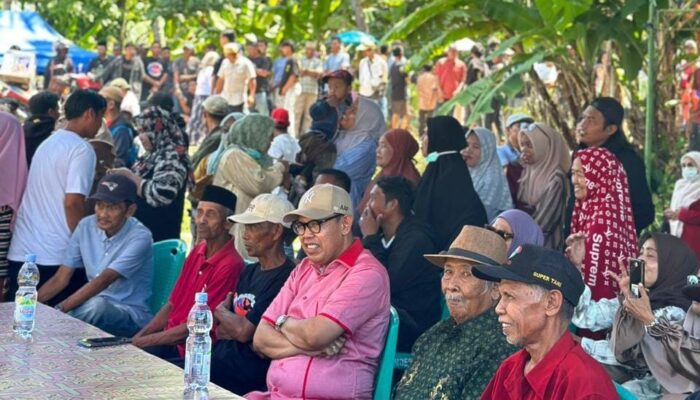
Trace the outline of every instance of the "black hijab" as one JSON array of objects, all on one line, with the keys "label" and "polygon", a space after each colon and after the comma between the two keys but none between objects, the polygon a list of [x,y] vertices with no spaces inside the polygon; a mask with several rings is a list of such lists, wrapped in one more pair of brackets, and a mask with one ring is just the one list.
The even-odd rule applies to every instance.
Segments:
[{"label": "black hijab", "polygon": [[661,233],[654,233],[645,236],[639,243],[643,244],[649,237],[655,240],[658,258],[658,277],[653,287],[649,288],[649,296],[651,304],[653,310],[670,306],[675,306],[685,310],[689,309],[691,302],[680,290],[686,285],[688,275],[695,275],[698,270],[698,261],[693,251],[678,237]]},{"label": "black hijab", "polygon": [[464,130],[457,120],[449,116],[440,116],[429,119],[427,123],[428,145],[428,153],[438,153],[454,151],[454,153],[440,155],[436,161],[429,163],[417,187],[414,205],[414,210],[416,217],[432,226],[436,237],[436,245],[439,250],[445,250],[459,233],[464,225],[483,226],[487,221],[485,209],[473,186],[469,171],[459,152],[466,147],[466,142]]}]

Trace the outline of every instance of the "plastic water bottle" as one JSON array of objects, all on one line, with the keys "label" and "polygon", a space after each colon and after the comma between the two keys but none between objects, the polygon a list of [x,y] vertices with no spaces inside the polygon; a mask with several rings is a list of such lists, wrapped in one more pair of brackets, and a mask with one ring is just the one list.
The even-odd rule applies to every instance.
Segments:
[{"label": "plastic water bottle", "polygon": [[195,303],[188,316],[187,325],[189,331],[189,335],[186,342],[186,349],[184,375],[185,386],[183,399],[208,399],[208,390],[207,386],[210,379],[210,362],[212,341],[211,340],[210,333],[213,323],[213,316],[207,304],[208,296],[206,292],[200,292],[195,294]]},{"label": "plastic water bottle", "polygon": [[18,289],[15,296],[15,300],[14,323],[13,328],[15,332],[25,338],[30,336],[34,328],[37,302],[38,297],[36,287],[39,281],[39,271],[35,262],[37,256],[31,254],[26,255],[25,262],[21,268],[18,275]]}]

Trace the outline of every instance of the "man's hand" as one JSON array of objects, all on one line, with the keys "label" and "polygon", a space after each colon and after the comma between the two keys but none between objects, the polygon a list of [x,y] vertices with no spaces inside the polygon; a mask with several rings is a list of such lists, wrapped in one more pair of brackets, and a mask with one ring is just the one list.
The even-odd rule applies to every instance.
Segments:
[{"label": "man's hand", "polygon": [[344,345],[346,341],[345,335],[342,335],[339,337],[325,349],[319,354],[328,357],[332,357],[340,353],[344,349]]},{"label": "man's hand", "polygon": [[581,272],[582,270],[582,264],[585,257],[585,244],[586,236],[584,232],[579,232],[569,236],[565,242],[566,246],[565,253],[570,262]]},{"label": "man's hand", "polygon": [[249,95],[247,99],[247,103],[249,108],[254,108],[255,104],[255,96],[253,95]]},{"label": "man's hand", "polygon": [[231,312],[232,307],[233,295],[230,291],[222,302],[218,304],[214,311],[214,317],[217,322],[221,319],[221,315],[223,315],[226,313]]},{"label": "man's hand", "polygon": [[368,205],[363,211],[360,219],[359,224],[363,237],[377,234],[383,217],[382,213],[376,217],[373,214]]}]

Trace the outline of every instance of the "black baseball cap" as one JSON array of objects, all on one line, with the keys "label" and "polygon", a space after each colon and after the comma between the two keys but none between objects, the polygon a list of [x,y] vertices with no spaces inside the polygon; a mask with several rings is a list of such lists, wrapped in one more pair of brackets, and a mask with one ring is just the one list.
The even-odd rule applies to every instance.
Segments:
[{"label": "black baseball cap", "polygon": [[322,83],[327,83],[331,79],[339,79],[345,81],[349,85],[351,85],[353,81],[353,75],[348,71],[343,69],[340,69],[327,73],[322,77]]},{"label": "black baseball cap", "polygon": [[499,282],[503,280],[508,280],[541,286],[547,289],[560,291],[566,301],[575,307],[584,290],[584,284],[581,274],[571,262],[561,253],[539,246],[526,244],[518,247],[510,257],[506,265],[479,265],[473,267],[473,274],[480,279]]},{"label": "black baseball cap", "polygon": [[102,178],[98,184],[95,193],[89,197],[91,199],[100,200],[112,204],[117,204],[123,202],[136,203],[137,191],[136,185],[132,180],[126,176],[117,174],[110,174]]},{"label": "black baseball cap", "polygon": [[691,300],[694,301],[700,302],[700,277],[693,275],[687,277],[687,285],[682,288],[681,290],[684,295]]}]

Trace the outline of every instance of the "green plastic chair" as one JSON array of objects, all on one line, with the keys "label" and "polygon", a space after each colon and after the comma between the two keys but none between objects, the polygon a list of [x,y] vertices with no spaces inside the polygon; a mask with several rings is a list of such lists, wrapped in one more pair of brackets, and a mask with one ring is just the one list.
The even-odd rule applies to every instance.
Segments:
[{"label": "green plastic chair", "polygon": [[615,382],[613,382],[620,400],[637,400],[637,398],[634,394],[624,387],[619,384]]},{"label": "green plastic chair", "polygon": [[381,356],[375,381],[374,400],[388,400],[391,398],[392,384],[394,365],[394,360],[396,353],[396,347],[398,338],[399,322],[399,317],[397,312],[392,306],[390,309],[390,322],[384,349]]},{"label": "green plastic chair", "polygon": [[151,312],[155,315],[167,302],[171,292],[180,274],[186,257],[187,247],[186,243],[179,239],[171,239],[158,242],[153,244],[154,271],[153,278],[152,294],[150,302],[150,306]]}]

